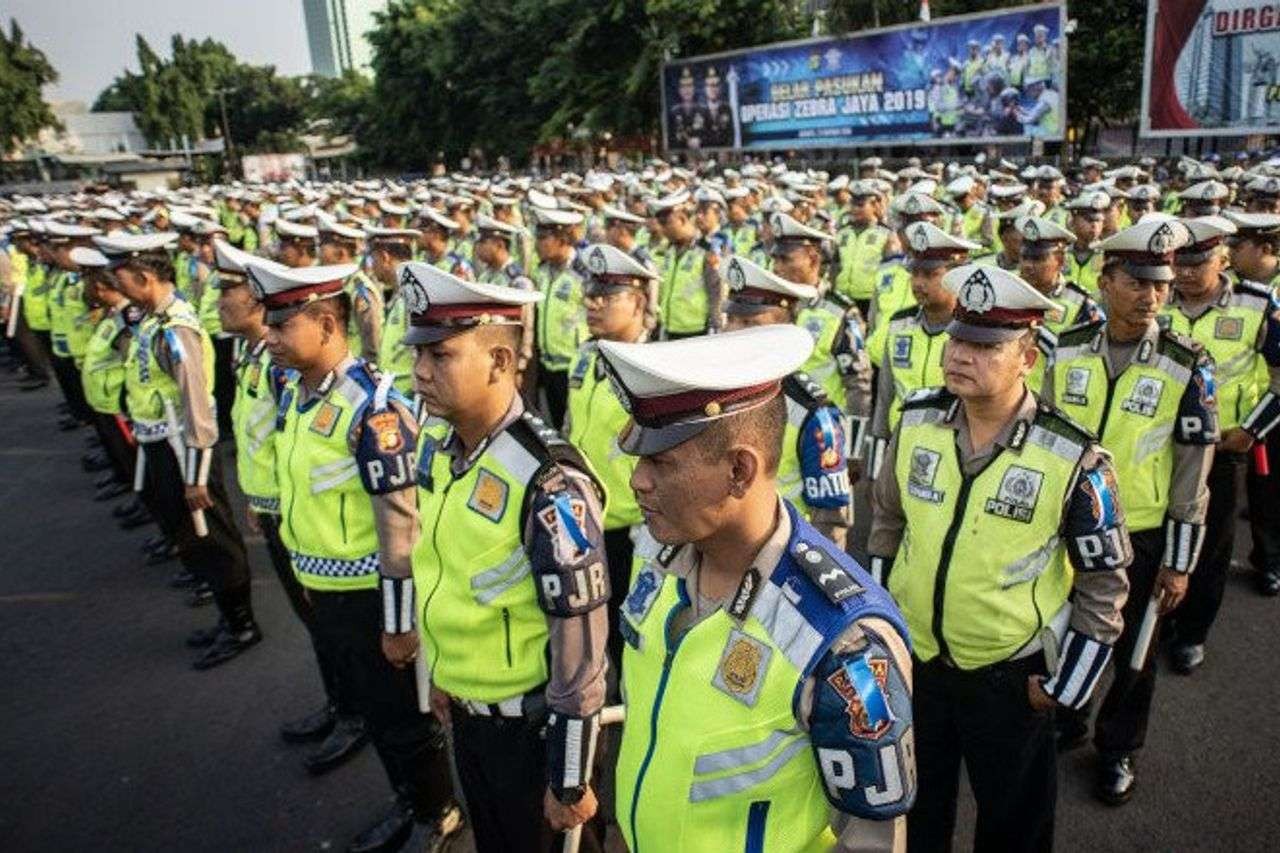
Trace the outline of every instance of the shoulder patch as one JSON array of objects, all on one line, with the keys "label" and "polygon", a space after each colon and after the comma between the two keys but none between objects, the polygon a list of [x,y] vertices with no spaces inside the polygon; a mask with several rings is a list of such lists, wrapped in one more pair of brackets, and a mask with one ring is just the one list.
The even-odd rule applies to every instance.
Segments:
[{"label": "shoulder patch", "polygon": [[1048,402],[1039,400],[1035,424],[1040,427],[1056,434],[1062,436],[1075,443],[1086,446],[1097,443],[1098,439],[1091,431]]},{"label": "shoulder patch", "polygon": [[782,384],[784,394],[810,411],[825,405],[829,402],[827,393],[806,374],[801,372],[796,372],[785,377]]},{"label": "shoulder patch", "polygon": [[854,595],[864,592],[864,588],[821,546],[798,540],[792,550],[792,556],[812,582],[818,587],[831,602],[837,604]]},{"label": "shoulder patch", "polygon": [[912,409],[935,408],[944,409],[949,408],[955,398],[945,387],[928,387],[914,390],[905,397],[902,404],[902,410]]},{"label": "shoulder patch", "polygon": [[1078,324],[1063,330],[1057,336],[1057,347],[1064,348],[1086,344],[1092,341],[1106,321],[1099,319]]},{"label": "shoulder patch", "polygon": [[912,318],[919,312],[919,305],[912,305],[902,308],[890,315],[890,322],[903,319]]},{"label": "shoulder patch", "polygon": [[1241,279],[1233,284],[1233,290],[1236,294],[1252,296],[1264,300],[1270,300],[1272,293],[1272,289],[1265,284],[1246,279]]},{"label": "shoulder patch", "polygon": [[1162,329],[1158,340],[1157,351],[1161,354],[1166,355],[1180,365],[1190,368],[1196,364],[1204,350],[1202,345],[1189,336],[1180,333],[1171,329]]}]

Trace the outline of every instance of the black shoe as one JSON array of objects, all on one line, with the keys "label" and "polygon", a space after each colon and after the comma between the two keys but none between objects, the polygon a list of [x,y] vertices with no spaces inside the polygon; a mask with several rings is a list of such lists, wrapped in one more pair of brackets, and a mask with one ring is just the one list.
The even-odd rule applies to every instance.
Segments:
[{"label": "black shoe", "polygon": [[112,466],[111,461],[104,452],[90,452],[82,455],[82,469],[89,473],[94,473],[109,470]]},{"label": "black shoe", "polygon": [[344,717],[338,718],[331,732],[314,752],[307,756],[303,762],[305,769],[312,775],[321,775],[335,768],[357,753],[364,745],[368,738],[367,730],[363,719],[359,717]]},{"label": "black shoe", "polygon": [[112,513],[117,519],[121,519],[129,515],[146,511],[144,505],[135,496],[134,500],[123,503],[113,508]]},{"label": "black shoe", "polygon": [[185,568],[180,568],[169,580],[168,585],[174,589],[191,589],[197,585],[198,581],[195,575]]},{"label": "black shoe", "polygon": [[280,732],[282,739],[289,743],[303,743],[319,740],[327,735],[334,727],[336,720],[336,714],[333,705],[326,703],[322,708],[299,719],[285,722],[281,727]]},{"label": "black shoe", "polygon": [[1173,647],[1171,654],[1173,669],[1181,675],[1190,675],[1196,669],[1203,664],[1205,657],[1205,648],[1203,644],[1180,644]]},{"label": "black shoe", "polygon": [[225,621],[219,620],[216,624],[208,628],[198,629],[189,634],[185,642],[189,648],[206,648],[212,645],[226,629]]},{"label": "black shoe", "polygon": [[84,425],[80,420],[70,415],[66,415],[58,420],[57,424],[59,431],[72,431],[80,428]]},{"label": "black shoe", "polygon": [[103,502],[115,499],[129,492],[131,487],[119,481],[113,481],[105,487],[98,489],[94,496],[94,500],[98,502]]},{"label": "black shoe", "polygon": [[94,483],[95,489],[102,489],[118,481],[114,472],[110,472],[102,475],[95,479]]},{"label": "black shoe", "polygon": [[195,587],[187,598],[186,602],[189,607],[196,608],[210,604],[213,600],[213,592],[207,583],[200,583]]},{"label": "black shoe", "polygon": [[[176,545],[166,545],[163,548],[151,551],[147,555],[143,565],[150,566],[161,565],[177,558],[178,552]],[[194,576],[191,576],[191,582],[182,585],[182,587],[190,586],[195,581]]]},{"label": "black shoe", "polygon": [[144,553],[148,553],[159,550],[167,550],[169,547],[169,543],[166,537],[162,534],[156,534],[147,538],[142,544],[141,548]]},{"label": "black shoe", "polygon": [[49,380],[45,379],[38,379],[30,378],[20,382],[19,387],[20,391],[29,392],[44,388],[49,385]]},{"label": "black shoe", "polygon": [[1125,804],[1131,799],[1136,783],[1136,776],[1134,760],[1131,755],[1118,755],[1120,756],[1102,758],[1094,788],[1094,796],[1108,805],[1117,806]]},{"label": "black shoe", "polygon": [[466,824],[460,808],[455,805],[449,807],[442,817],[434,821],[424,822],[415,821],[409,838],[399,848],[400,853],[441,853],[461,831]]},{"label": "black shoe", "polygon": [[261,641],[263,635],[255,623],[250,622],[247,626],[237,631],[226,629],[219,632],[216,638],[206,651],[193,661],[193,667],[197,670],[205,670],[213,668],[233,659]]},{"label": "black shoe", "polygon": [[1055,731],[1055,740],[1057,753],[1065,753],[1077,749],[1086,743],[1088,739],[1088,730],[1086,726],[1068,723],[1060,720]]},{"label": "black shoe", "polygon": [[1256,585],[1259,593],[1264,596],[1269,597],[1274,597],[1280,594],[1280,567],[1271,567],[1264,571],[1258,573],[1256,580]]},{"label": "black shoe", "polygon": [[134,529],[152,523],[153,520],[150,514],[144,509],[139,508],[138,510],[126,514],[119,518],[118,523],[121,528],[125,530]]},{"label": "black shoe", "polygon": [[412,807],[406,799],[398,796],[390,811],[376,823],[356,836],[347,849],[348,853],[374,853],[399,849],[409,837],[413,829],[414,820]]}]

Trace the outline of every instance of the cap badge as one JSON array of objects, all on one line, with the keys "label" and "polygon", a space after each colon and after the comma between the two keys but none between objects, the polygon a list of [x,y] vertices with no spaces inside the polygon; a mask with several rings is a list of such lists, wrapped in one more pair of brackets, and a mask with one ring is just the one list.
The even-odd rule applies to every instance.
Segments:
[{"label": "cap badge", "polygon": [[1148,249],[1152,254],[1163,255],[1173,250],[1173,247],[1176,239],[1173,230],[1167,222],[1158,227],[1149,239],[1148,245]]},{"label": "cap badge", "polygon": [[246,267],[246,276],[249,289],[255,300],[260,301],[264,300],[266,296],[265,287],[259,279],[253,267]]},{"label": "cap badge", "polygon": [[603,250],[598,247],[593,250],[588,258],[588,267],[591,272],[596,275],[603,275],[607,269],[607,262]]},{"label": "cap badge", "polygon": [[995,307],[995,290],[987,276],[982,270],[976,270],[964,283],[961,288],[959,299],[961,306],[966,310],[973,313],[985,313]]},{"label": "cap badge", "polygon": [[1040,240],[1040,233],[1038,227],[1034,221],[1030,221],[1025,224],[1024,235],[1025,239],[1032,242],[1036,242]]},{"label": "cap badge", "polygon": [[918,252],[922,252],[928,249],[930,245],[929,235],[926,228],[921,225],[919,226],[914,226],[910,229],[909,240],[912,248]]},{"label": "cap badge", "polygon": [[916,196],[912,195],[907,200],[904,205],[904,209],[906,213],[913,215],[919,214],[921,211],[921,206],[919,200]]},{"label": "cap badge", "polygon": [[426,312],[429,306],[429,301],[426,289],[409,268],[405,267],[402,272],[400,280],[400,291],[408,311],[413,314],[420,314]]},{"label": "cap badge", "polygon": [[736,258],[731,260],[727,272],[727,277],[731,289],[738,292],[746,287],[744,270]]}]

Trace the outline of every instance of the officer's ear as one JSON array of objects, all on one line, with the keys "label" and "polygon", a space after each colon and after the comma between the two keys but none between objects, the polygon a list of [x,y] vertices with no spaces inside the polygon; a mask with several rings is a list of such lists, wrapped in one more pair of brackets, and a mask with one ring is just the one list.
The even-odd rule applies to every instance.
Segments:
[{"label": "officer's ear", "polygon": [[1024,377],[1032,371],[1040,354],[1037,330],[1033,328],[1027,331],[1019,340],[1018,345],[1021,349],[1021,373]]},{"label": "officer's ear", "polygon": [[758,449],[749,444],[744,443],[731,446],[728,452],[730,465],[729,472],[729,493],[737,499],[745,496],[762,472],[764,467],[762,457]]}]

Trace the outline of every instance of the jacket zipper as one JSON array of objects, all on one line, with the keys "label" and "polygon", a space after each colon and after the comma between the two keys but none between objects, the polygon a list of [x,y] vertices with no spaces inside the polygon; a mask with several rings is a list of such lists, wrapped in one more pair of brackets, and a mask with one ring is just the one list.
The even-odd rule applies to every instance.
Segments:
[{"label": "jacket zipper", "polygon": [[1098,441],[1102,441],[1111,410],[1111,406],[1115,390],[1116,381],[1123,372],[1114,378],[1110,376],[1105,364],[1104,358],[1104,371],[1107,375],[1107,387],[1102,414],[1097,431]]},{"label": "jacket zipper", "polygon": [[[287,470],[292,471],[298,435],[298,423],[300,418],[295,415],[292,436],[289,449],[289,461],[287,466]],[[290,500],[287,515],[287,521],[291,536],[296,543],[298,541],[292,520],[294,505],[296,501]]]},{"label": "jacket zipper", "polygon": [[510,625],[510,613],[509,608],[503,607],[501,611],[503,623],[505,646],[506,665],[509,669],[512,665],[511,632]]},{"label": "jacket zipper", "polygon": [[957,464],[962,474],[962,480],[951,522],[944,538],[935,579],[933,599],[932,632],[938,645],[940,655],[950,659],[949,648],[944,636],[943,621],[947,578],[949,571],[952,553],[961,528],[964,524],[968,500],[973,484],[1000,455],[1001,449],[998,445],[989,460],[977,471],[970,475],[964,473],[959,447],[954,445]]},{"label": "jacket zipper", "polygon": [[[419,623],[429,639],[431,635],[428,621],[425,617],[432,599],[439,587],[442,580],[443,569],[437,575],[435,582],[422,605],[419,617]],[[437,556],[438,562],[440,552],[437,536],[442,513],[437,513],[432,529],[432,546]],[[445,486],[442,495],[442,506],[454,481],[452,477]],[[438,653],[432,660],[432,670],[438,661]]]},{"label": "jacket zipper", "polygon": [[346,543],[348,539],[348,535],[345,514],[345,492],[339,494],[340,505],[339,506],[340,528],[343,542]]},{"label": "jacket zipper", "polygon": [[[678,604],[670,609],[664,624],[664,637],[667,647],[662,672],[655,695],[649,728],[649,744],[639,769],[632,797],[630,822],[632,839],[635,845],[631,853],[639,853],[640,847],[637,836],[637,808],[644,780],[656,749],[657,727],[659,715],[670,675],[674,657],[684,636],[672,643],[670,637],[671,623],[681,608]],[[688,604],[682,592],[681,603],[686,606]]]}]

